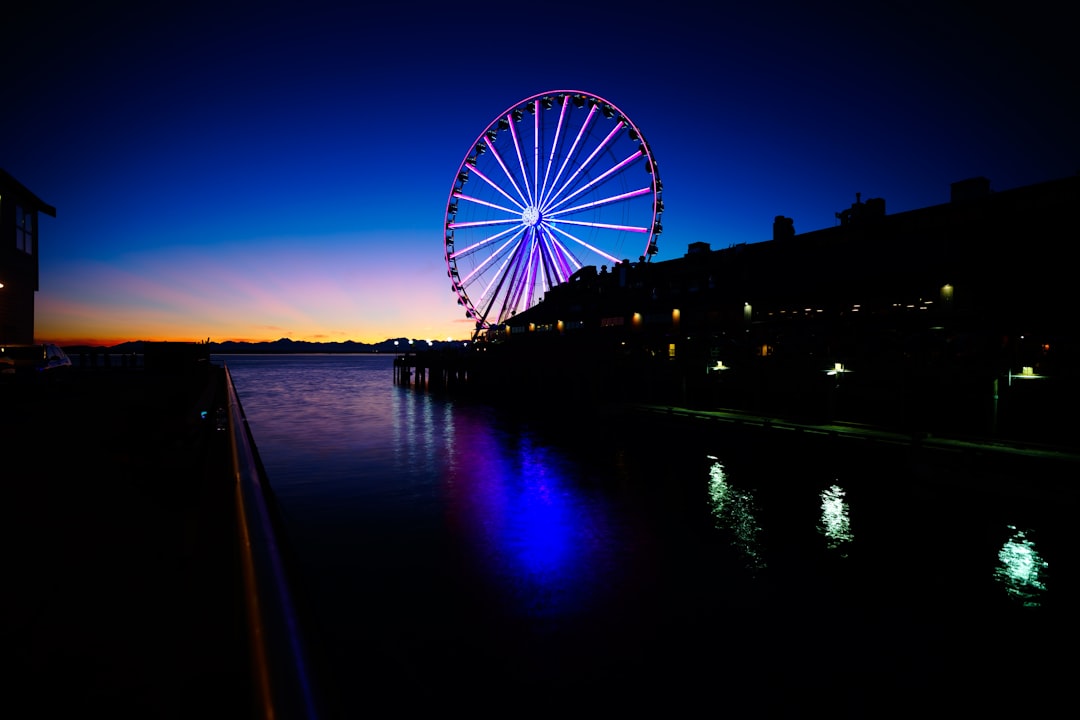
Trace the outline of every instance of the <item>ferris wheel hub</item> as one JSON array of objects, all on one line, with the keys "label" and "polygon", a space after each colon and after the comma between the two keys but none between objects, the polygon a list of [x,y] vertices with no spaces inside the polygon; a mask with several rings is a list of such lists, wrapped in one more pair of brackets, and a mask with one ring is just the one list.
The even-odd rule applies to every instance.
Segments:
[{"label": "ferris wheel hub", "polygon": [[524,225],[536,227],[542,220],[542,216],[538,208],[531,206],[525,208],[522,214],[522,221]]}]

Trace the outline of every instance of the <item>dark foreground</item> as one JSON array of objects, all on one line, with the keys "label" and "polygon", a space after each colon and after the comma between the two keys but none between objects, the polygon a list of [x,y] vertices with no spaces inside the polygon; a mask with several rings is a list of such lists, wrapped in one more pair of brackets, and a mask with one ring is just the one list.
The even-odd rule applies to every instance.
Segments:
[{"label": "dark foreground", "polygon": [[226,433],[216,430],[215,409],[224,405],[222,369],[203,364],[155,371],[132,368],[74,368],[65,376],[46,383],[8,383],[0,387],[0,436],[4,453],[3,546],[4,558],[2,642],[10,662],[3,678],[2,715],[9,717],[250,717],[251,687],[237,545],[235,501]]},{"label": "dark foreground", "polygon": [[[4,561],[2,641],[10,660],[0,710],[4,717],[115,717],[163,718],[256,717],[235,492],[227,433],[217,430],[216,409],[226,405],[223,368],[199,364],[151,371],[143,368],[75,368],[57,383],[0,385],[0,436],[5,456],[3,516]],[[922,704],[929,681],[911,683],[921,677],[949,678],[951,703],[940,710],[997,704],[1032,708],[1045,705],[1047,690],[1068,667],[1052,648],[1068,653],[1069,640],[1061,631],[1061,612],[1029,614],[1007,627],[976,609],[951,624],[928,625],[906,615],[842,623],[849,636],[840,646],[860,649],[845,661],[845,688],[863,677],[893,677],[885,694],[867,682],[858,711],[837,714],[869,717],[890,715],[888,704],[909,709]],[[808,671],[801,686],[808,697],[768,698],[769,678],[799,668],[818,668],[811,647],[828,657],[829,638],[806,640],[800,657],[751,643],[762,633],[742,626],[749,617],[777,631],[797,623],[778,605],[745,608],[738,623],[718,616],[716,626],[702,627],[672,620],[663,636],[622,638],[634,652],[648,655],[648,671],[630,672],[587,665],[587,653],[573,691],[587,693],[599,709],[632,708],[645,699],[663,701],[670,710],[680,705],[671,688],[698,699],[716,687],[744,687],[745,697],[718,694],[714,709],[829,706],[831,695],[825,672]],[[450,710],[473,706],[466,698],[492,693],[492,678],[475,677],[460,649],[489,640],[474,655],[488,658],[506,639],[493,636],[446,644],[424,667],[441,667],[441,673],[407,677],[368,648],[357,648],[358,683],[368,695],[399,698],[404,707],[419,696],[439,698],[435,709]],[[937,440],[925,444],[967,466],[972,455],[993,464],[1026,460],[1028,454],[1050,452],[1054,464],[1076,461],[1045,450]],[[545,689],[537,696],[527,667],[505,667],[500,686],[515,689],[511,714],[526,714],[550,700],[570,709],[568,698]],[[653,407],[649,415],[675,415],[664,422],[743,423],[749,427],[757,421],[721,413],[688,413]],[[909,441],[870,428],[828,427],[829,435],[888,446]],[[880,644],[889,636],[915,632],[928,651],[890,658]],[[685,650],[689,647],[730,657],[731,678],[717,678]],[[1003,634],[1016,654],[1016,668],[977,659]],[[469,625],[458,616],[454,627],[431,627],[435,636],[457,640]],[[541,644],[529,666],[534,670],[563,655]],[[708,617],[669,604],[666,596],[656,601],[674,617]],[[773,423],[769,432],[814,433],[823,429]],[[670,667],[678,682],[662,683],[657,667]],[[896,663],[896,669],[867,666],[867,660]],[[560,677],[578,674],[576,666],[557,668]],[[986,686],[1000,686],[1001,696],[986,697]],[[818,608],[810,599],[798,598],[797,607]],[[709,595],[691,595],[707,605]]]}]

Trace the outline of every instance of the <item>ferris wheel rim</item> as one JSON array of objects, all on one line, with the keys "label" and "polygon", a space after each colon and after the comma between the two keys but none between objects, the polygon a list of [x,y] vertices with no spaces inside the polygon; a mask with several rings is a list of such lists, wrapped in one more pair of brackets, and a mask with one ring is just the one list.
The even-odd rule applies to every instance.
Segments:
[{"label": "ferris wheel rim", "polygon": [[[447,199],[444,217],[444,257],[454,293],[479,332],[505,321],[501,311],[494,322],[487,317],[491,310],[481,311],[471,300],[458,268],[458,259],[467,249],[455,248],[454,231],[482,226],[510,226],[504,231],[491,235],[487,242],[497,242],[530,224],[540,226],[541,219],[554,223],[546,236],[554,247],[563,247],[558,243],[572,241],[615,264],[619,262],[616,256],[591,245],[558,225],[579,225],[621,231],[641,232],[644,236],[641,258],[646,260],[656,253],[656,238],[662,231],[660,220],[663,211],[662,184],[653,152],[642,131],[621,108],[599,95],[584,90],[558,89],[533,94],[508,106],[494,117],[475,138],[459,163]],[[609,135],[585,162],[589,163],[608,141],[624,128],[627,137],[637,144],[650,178],[646,187],[571,208],[575,212],[594,205],[618,202],[632,197],[649,195],[651,210],[647,222],[637,226],[591,223],[558,217],[569,210],[543,204],[544,199],[518,187],[506,165],[502,166],[514,192],[497,187],[476,168],[477,160],[489,145],[493,151],[497,132],[508,129],[514,134],[514,121],[518,123],[526,110],[539,117],[540,103],[546,111],[551,109],[553,99],[558,101],[564,115],[570,102],[580,109],[588,104],[591,118],[597,107],[607,120],[615,119],[615,126]],[[502,219],[457,224],[458,201],[463,199],[495,208],[508,215]],[[475,173],[501,192],[500,204],[469,197],[461,192],[466,180]],[[514,135],[514,146],[518,153],[523,184],[528,185],[521,149]],[[604,175],[623,172],[619,166],[613,166]],[[570,161],[568,156],[562,159],[559,175]],[[540,158],[538,153],[533,173],[539,173]],[[516,227],[513,215],[521,212],[521,222]],[[525,227],[524,234],[533,230],[540,238],[540,229]],[[558,134],[550,150],[554,160]],[[497,275],[502,283],[506,279],[500,267]],[[572,195],[561,198],[562,205],[572,199]],[[602,177],[590,181],[590,185],[606,180]],[[545,173],[550,173],[553,164],[545,165]],[[578,133],[590,122],[587,117]],[[494,259],[496,255],[489,255],[484,263]],[[629,164],[636,158],[632,157],[623,162]],[[580,188],[575,195],[585,191]]]}]

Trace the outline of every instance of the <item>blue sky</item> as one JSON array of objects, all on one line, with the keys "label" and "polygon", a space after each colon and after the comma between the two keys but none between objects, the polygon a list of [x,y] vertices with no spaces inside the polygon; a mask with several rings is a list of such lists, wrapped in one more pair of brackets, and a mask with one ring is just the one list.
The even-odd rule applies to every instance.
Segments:
[{"label": "blue sky", "polygon": [[0,165],[58,210],[56,218],[42,217],[36,335],[42,340],[266,340],[279,339],[377,342],[390,337],[467,338],[473,330],[449,286],[442,246],[444,211],[455,172],[475,138],[503,111],[526,97],[554,89],[579,89],[612,101],[643,131],[658,163],[666,201],[657,261],[681,256],[692,241],[717,247],[769,239],[774,215],[793,217],[798,233],[831,226],[856,197],[884,197],[889,214],[946,202],[953,181],[982,175],[999,191],[1080,172],[1080,77],[1065,12],[1050,5],[1006,9],[874,10],[867,4],[831,9],[746,4],[559,2],[531,5],[425,2],[368,6],[331,2],[194,3],[158,8],[149,3],[105,2],[75,8],[45,0],[15,12],[1,58],[9,86],[0,124]]}]

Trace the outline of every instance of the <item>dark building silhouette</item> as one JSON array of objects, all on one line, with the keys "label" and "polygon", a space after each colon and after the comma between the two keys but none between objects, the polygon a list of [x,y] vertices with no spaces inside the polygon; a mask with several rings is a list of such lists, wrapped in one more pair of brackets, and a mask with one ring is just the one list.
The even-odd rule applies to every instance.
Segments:
[{"label": "dark building silhouette", "polygon": [[4,170],[0,169],[0,344],[30,344],[34,342],[34,308],[35,294],[39,286],[39,249],[38,220],[39,212],[55,217],[57,210],[43,201]]},{"label": "dark building silhouette", "polygon": [[610,269],[584,268],[535,306],[488,333],[489,348],[513,359],[503,364],[529,374],[530,383],[558,383],[584,396],[742,409],[761,413],[867,422],[929,432],[995,433],[1075,443],[1080,432],[1061,405],[1077,397],[1077,305],[1071,244],[1080,200],[1080,177],[1073,177],[994,193],[985,177],[954,183],[949,203],[888,215],[884,199],[860,199],[837,215],[837,226],[796,235],[793,220],[777,215],[771,240],[714,250],[705,242],[692,243],[683,257],[660,262],[624,262]]}]

